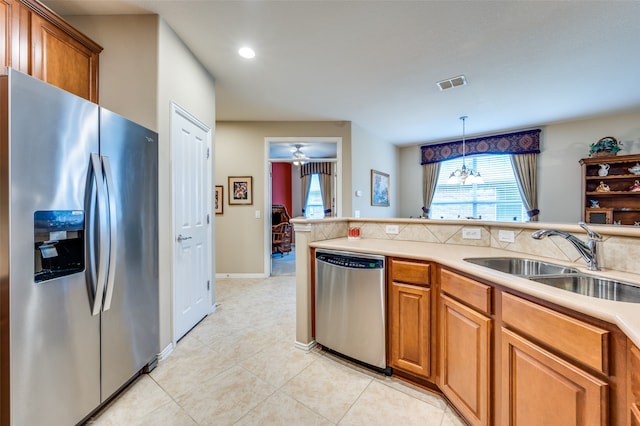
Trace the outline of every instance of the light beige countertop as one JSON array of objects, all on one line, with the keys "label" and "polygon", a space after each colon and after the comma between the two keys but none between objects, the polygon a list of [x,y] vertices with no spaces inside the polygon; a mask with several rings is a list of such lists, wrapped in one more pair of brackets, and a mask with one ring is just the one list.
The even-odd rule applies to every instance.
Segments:
[{"label": "light beige countertop", "polygon": [[440,264],[524,293],[602,320],[617,326],[640,348],[640,303],[630,303],[605,300],[570,292],[470,263],[462,259],[470,257],[518,257],[536,259],[574,267],[582,272],[627,282],[640,286],[640,275],[610,270],[598,271],[588,271],[584,262],[571,263],[527,254],[521,254],[496,248],[433,243],[362,238],[358,240],[350,240],[345,237],[309,243],[310,247],[338,250],[394,256],[432,261]]}]

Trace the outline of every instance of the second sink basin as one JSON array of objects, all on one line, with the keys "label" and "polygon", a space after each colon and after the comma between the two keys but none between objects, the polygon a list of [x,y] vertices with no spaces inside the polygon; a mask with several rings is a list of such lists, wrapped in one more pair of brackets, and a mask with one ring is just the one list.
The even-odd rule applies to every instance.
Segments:
[{"label": "second sink basin", "polygon": [[556,264],[527,258],[505,257],[485,257],[481,258],[464,258],[465,261],[510,274],[524,277],[546,275],[552,275],[578,273],[576,269]]},{"label": "second sink basin", "polygon": [[575,275],[549,276],[530,277],[529,279],[540,283],[579,294],[608,300],[637,303],[640,303],[640,287],[625,283],[595,276],[580,274]]}]

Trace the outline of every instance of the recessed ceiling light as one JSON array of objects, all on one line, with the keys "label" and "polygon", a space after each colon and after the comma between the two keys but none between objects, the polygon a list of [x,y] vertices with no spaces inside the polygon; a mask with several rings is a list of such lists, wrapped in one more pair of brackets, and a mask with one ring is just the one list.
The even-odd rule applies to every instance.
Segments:
[{"label": "recessed ceiling light", "polygon": [[254,50],[248,47],[243,47],[238,50],[238,54],[242,57],[247,59],[251,59],[255,57],[255,53]]}]

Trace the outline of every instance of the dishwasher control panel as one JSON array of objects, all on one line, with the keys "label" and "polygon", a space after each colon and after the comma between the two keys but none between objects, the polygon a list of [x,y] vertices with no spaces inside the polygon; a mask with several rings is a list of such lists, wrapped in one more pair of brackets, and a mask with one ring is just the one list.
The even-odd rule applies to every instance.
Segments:
[{"label": "dishwasher control panel", "polygon": [[357,255],[353,253],[338,254],[338,252],[327,253],[316,251],[316,260],[342,267],[357,269],[380,269],[384,268],[384,259],[380,258],[369,258]]}]

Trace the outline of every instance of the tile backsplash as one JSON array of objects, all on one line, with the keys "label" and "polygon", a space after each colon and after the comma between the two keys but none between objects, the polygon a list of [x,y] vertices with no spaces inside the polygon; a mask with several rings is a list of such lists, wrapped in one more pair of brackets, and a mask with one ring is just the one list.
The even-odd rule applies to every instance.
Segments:
[{"label": "tile backsplash", "polygon": [[[581,257],[574,247],[562,237],[548,237],[537,241],[530,236],[535,230],[546,228],[546,223],[536,227],[532,222],[521,227],[511,223],[507,228],[501,224],[445,222],[422,222],[394,220],[392,222],[381,220],[334,219],[334,220],[309,222],[311,229],[310,241],[318,241],[346,237],[348,227],[359,226],[361,238],[369,238],[382,239],[476,246],[493,247],[524,254],[528,254],[573,262],[580,261]],[[635,236],[607,235],[603,233],[603,240],[600,244],[600,261],[603,268],[640,274],[640,264],[634,254],[636,250],[640,251],[640,238]],[[500,230],[509,230],[508,236],[513,235],[513,242],[500,241]],[[463,231],[466,227],[475,238],[479,232],[479,239],[463,239]],[[390,223],[397,227],[398,233],[386,233],[386,226]],[[586,233],[578,231],[569,231],[586,241]]]}]

